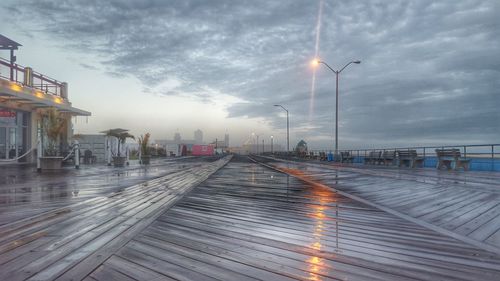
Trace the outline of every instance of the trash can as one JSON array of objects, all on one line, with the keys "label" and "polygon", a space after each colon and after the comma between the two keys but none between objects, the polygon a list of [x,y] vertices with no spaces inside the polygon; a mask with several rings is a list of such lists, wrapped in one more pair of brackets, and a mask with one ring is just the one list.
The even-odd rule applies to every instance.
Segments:
[{"label": "trash can", "polygon": [[330,161],[334,161],[333,153],[329,152],[331,153],[328,153],[327,157],[327,161],[332,162]]}]

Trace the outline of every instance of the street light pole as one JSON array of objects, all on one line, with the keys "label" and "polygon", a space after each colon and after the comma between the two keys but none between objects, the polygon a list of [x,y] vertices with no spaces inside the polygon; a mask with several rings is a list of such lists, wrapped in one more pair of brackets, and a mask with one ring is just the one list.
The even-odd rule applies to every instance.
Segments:
[{"label": "street light pole", "polygon": [[271,154],[274,154],[273,147],[273,138],[275,137],[271,136]]},{"label": "street light pole", "polygon": [[358,60],[356,61],[352,61],[348,63],[343,67],[339,70],[335,70],[329,66],[326,62],[318,60],[316,60],[313,62],[315,65],[320,64],[320,63],[324,65],[334,73],[335,73],[336,77],[336,104],[335,125],[335,156],[338,155],[338,115],[339,111],[338,109],[339,105],[338,101],[339,93],[338,95],[339,74],[347,67],[351,64],[359,64],[362,62]]},{"label": "street light pole", "polygon": [[259,153],[259,135],[256,135],[257,139],[256,146],[257,152],[257,156]]},{"label": "street light pole", "polygon": [[287,119],[287,152],[291,151],[289,149],[289,112],[286,108],[281,105],[277,104],[273,105],[276,107],[280,107],[284,110],[286,111]]}]

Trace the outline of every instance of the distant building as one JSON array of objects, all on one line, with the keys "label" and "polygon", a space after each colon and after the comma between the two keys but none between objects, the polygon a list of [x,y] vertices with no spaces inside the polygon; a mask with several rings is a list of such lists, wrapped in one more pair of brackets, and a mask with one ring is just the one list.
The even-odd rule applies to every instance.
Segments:
[{"label": "distant building", "polygon": [[174,139],[173,139],[176,143],[180,143],[181,141],[181,137],[180,133],[176,132],[174,136]]},{"label": "distant building", "polygon": [[229,147],[229,134],[225,134],[224,140],[225,146],[225,147]]},{"label": "distant building", "polygon": [[269,153],[273,152],[275,153],[284,151],[281,145],[279,144],[272,144],[274,145],[267,144],[263,145],[249,144],[244,144],[240,147],[229,147],[227,150],[228,152],[243,155],[252,154]]},{"label": "distant building", "polygon": [[194,140],[195,144],[203,144],[203,132],[199,129],[194,132]]},{"label": "distant building", "polygon": [[216,140],[218,141],[214,141],[209,144],[213,145],[216,148],[227,148],[226,143],[227,142],[220,140]]},{"label": "distant building", "polygon": [[97,162],[106,162],[105,144],[106,146],[106,136],[103,134],[82,134],[78,136],[79,144],[80,148],[80,152],[82,156],[84,155],[86,150],[91,151],[92,155],[96,157]]},{"label": "distant building", "polygon": [[182,155],[182,151],[185,150],[189,153],[192,149],[192,146],[197,143],[196,142],[195,140],[183,140],[181,137],[180,133],[176,132],[174,136],[173,140],[155,140],[154,144],[165,149],[167,155],[172,156],[178,156]]}]

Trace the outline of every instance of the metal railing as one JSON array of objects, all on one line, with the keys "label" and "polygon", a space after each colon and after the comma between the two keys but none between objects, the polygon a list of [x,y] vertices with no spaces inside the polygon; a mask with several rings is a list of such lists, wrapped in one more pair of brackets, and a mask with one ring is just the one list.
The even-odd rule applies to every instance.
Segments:
[{"label": "metal railing", "polygon": [[[383,152],[386,151],[411,150],[415,150],[419,156],[424,158],[424,167],[436,167],[437,161],[436,149],[447,149],[452,148],[459,149],[462,157],[465,158],[471,159],[470,166],[471,170],[486,171],[500,171],[500,144],[479,144],[475,145],[457,145],[435,146],[421,146],[399,147],[373,148],[339,150],[339,152],[349,152],[352,157],[353,155],[353,163],[364,163],[365,158],[372,152],[379,151]],[[326,154],[327,155],[333,153],[333,149],[315,149],[309,150],[305,154],[299,155],[293,152],[276,152],[273,154],[287,157],[299,157],[311,159],[319,159],[320,153]],[[337,159],[340,157],[332,157]]]},{"label": "metal railing", "polygon": [[[32,87],[39,90],[43,91],[44,93],[53,95],[61,97],[62,82],[58,81],[54,79],[37,72],[33,71],[33,83]],[[19,83],[24,85],[25,77],[26,67],[16,64],[11,64],[10,61],[0,58],[0,78],[4,78],[4,79]],[[11,71],[13,75],[11,76]]]}]

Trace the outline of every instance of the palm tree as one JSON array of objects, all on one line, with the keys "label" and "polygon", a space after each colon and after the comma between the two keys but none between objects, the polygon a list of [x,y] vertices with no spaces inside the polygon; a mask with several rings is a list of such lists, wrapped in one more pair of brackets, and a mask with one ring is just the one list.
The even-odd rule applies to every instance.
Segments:
[{"label": "palm tree", "polygon": [[44,112],[40,113],[41,126],[42,130],[46,135],[48,140],[45,150],[45,156],[57,156],[58,152],[58,146],[60,139],[60,137],[67,128],[67,123],[62,114],[54,108],[50,108]]},{"label": "palm tree", "polygon": [[141,150],[141,154],[144,155],[149,155],[149,145],[150,133],[147,133],[143,136],[141,135],[138,140],[139,145]]},{"label": "palm tree", "polygon": [[116,137],[118,140],[118,146],[117,157],[121,157],[120,150],[120,144],[125,144],[127,138],[131,138],[135,140],[135,138],[133,135],[129,134],[127,130],[119,129],[111,129],[107,131],[106,130],[106,135],[109,136]]}]

